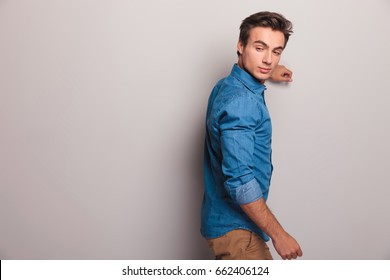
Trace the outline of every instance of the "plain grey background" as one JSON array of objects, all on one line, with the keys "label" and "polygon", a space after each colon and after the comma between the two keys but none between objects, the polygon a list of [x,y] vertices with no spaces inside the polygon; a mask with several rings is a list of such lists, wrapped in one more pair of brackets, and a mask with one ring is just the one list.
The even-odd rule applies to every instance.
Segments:
[{"label": "plain grey background", "polygon": [[275,170],[270,194],[269,205],[287,231],[297,238],[304,251],[304,259],[390,259],[390,175],[389,80],[390,58],[390,0],[287,1],[202,1],[49,0],[0,0],[0,259],[205,259],[213,258],[199,232],[199,212],[202,195],[202,170],[204,118],[208,96],[217,80],[228,75],[235,60],[239,25],[246,16],[264,10],[280,12],[293,22],[295,31],[280,62],[294,70],[294,83],[286,85],[267,84],[267,100],[273,121],[273,155]]}]

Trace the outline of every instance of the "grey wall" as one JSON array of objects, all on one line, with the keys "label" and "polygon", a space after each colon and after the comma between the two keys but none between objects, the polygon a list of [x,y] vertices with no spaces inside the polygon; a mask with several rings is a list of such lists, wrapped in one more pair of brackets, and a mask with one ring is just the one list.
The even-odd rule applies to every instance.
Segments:
[{"label": "grey wall", "polygon": [[53,1],[47,0],[21,1],[1,0],[0,8],[0,259],[195,259],[212,258],[199,232],[199,211],[202,194],[202,159],[204,116],[209,92],[217,80],[228,74],[236,58],[235,49],[240,21],[253,12],[268,10],[281,12],[294,23],[295,29],[281,62],[294,70],[294,83],[287,85],[268,84],[267,99],[274,125],[273,153],[275,168],[269,204],[285,228],[299,240],[304,251],[304,259],[390,259],[390,187],[389,77],[390,61],[390,4],[389,0],[287,1],[157,1],[91,0]]}]

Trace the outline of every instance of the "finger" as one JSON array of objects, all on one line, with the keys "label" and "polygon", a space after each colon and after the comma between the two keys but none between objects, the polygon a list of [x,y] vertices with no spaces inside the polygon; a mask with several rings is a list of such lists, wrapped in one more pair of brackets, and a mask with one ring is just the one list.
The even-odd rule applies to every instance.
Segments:
[{"label": "finger", "polygon": [[292,81],[291,77],[287,76],[282,76],[280,79],[281,82],[291,82]]},{"label": "finger", "polygon": [[303,253],[300,247],[297,252],[297,255],[300,257],[304,256],[303,255]]},{"label": "finger", "polygon": [[292,71],[286,70],[282,75],[283,78],[288,79],[288,81],[292,81],[292,75],[293,75]]},{"label": "finger", "polygon": [[292,254],[292,259],[296,259],[297,258],[297,254],[295,253]]}]

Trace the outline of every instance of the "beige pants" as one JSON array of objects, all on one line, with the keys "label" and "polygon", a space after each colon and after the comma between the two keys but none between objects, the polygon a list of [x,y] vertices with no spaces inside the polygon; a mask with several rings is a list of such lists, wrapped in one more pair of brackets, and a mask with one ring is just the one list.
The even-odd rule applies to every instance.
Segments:
[{"label": "beige pants", "polygon": [[271,260],[273,259],[268,246],[266,244],[259,236],[252,232],[246,230],[238,229],[229,232],[226,234],[220,237],[212,239],[207,239],[208,245],[212,250],[217,260]]}]

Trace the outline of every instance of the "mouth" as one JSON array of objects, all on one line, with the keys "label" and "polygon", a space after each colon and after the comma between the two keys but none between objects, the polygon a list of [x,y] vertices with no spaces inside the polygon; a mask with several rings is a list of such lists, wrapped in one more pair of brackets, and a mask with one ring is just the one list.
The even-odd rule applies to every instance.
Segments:
[{"label": "mouth", "polygon": [[268,68],[259,67],[259,69],[260,73],[265,74],[267,74],[271,72],[271,70],[272,69]]}]

